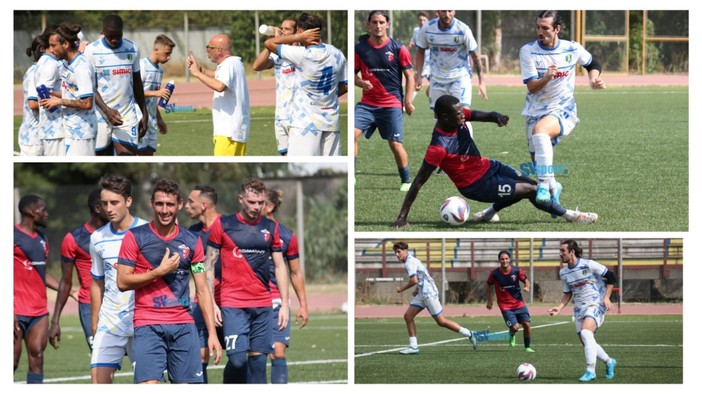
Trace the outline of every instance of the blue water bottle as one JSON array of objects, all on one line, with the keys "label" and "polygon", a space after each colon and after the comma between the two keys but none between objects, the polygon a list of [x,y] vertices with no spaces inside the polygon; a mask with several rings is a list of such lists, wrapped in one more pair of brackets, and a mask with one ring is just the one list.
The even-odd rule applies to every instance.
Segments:
[{"label": "blue water bottle", "polygon": [[[167,84],[166,87],[171,93],[172,96],[174,89],[174,80],[170,80]],[[167,105],[169,100],[166,100],[162,98],[160,98],[158,102],[158,106],[163,107],[161,108],[166,108],[166,104]]]},{"label": "blue water bottle", "polygon": [[[51,98],[51,96],[48,88],[43,84],[37,87],[37,92],[41,100],[42,99],[47,99]],[[49,110],[49,112],[55,112],[58,108],[58,106],[56,106]]]}]

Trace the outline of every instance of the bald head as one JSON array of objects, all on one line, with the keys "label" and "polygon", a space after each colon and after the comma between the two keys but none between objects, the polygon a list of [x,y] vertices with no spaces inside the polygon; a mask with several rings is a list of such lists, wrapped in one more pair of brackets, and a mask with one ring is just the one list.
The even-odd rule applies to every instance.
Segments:
[{"label": "bald head", "polygon": [[208,57],[210,60],[218,64],[231,55],[231,40],[227,35],[223,34],[218,34],[211,37],[208,43],[207,51]]}]

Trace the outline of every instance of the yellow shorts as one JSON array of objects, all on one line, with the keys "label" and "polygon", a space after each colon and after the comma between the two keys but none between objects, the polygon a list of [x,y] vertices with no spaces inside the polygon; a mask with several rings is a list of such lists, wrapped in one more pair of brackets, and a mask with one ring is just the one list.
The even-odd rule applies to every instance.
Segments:
[{"label": "yellow shorts", "polygon": [[213,136],[214,150],[214,156],[246,156],[246,143],[234,141],[228,137],[222,136]]}]

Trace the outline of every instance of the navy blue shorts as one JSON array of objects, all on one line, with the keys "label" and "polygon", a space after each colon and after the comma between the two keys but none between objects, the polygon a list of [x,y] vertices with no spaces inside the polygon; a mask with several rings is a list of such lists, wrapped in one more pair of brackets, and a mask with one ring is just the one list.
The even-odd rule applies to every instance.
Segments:
[{"label": "navy blue shorts", "polygon": [[225,348],[228,356],[242,352],[254,352],[267,354],[272,352],[273,342],[272,327],[272,307],[254,308],[229,308],[223,307],[221,310],[222,314]]},{"label": "navy blue shorts", "polygon": [[207,348],[208,333],[204,317],[198,303],[196,302],[191,302],[190,307],[190,313],[194,320],[198,335],[201,348]]},{"label": "navy blue shorts", "polygon": [[282,343],[289,347],[289,343],[291,330],[291,325],[289,321],[286,328],[281,331],[278,331],[278,320],[280,307],[278,307],[273,309],[272,329],[273,333],[273,342],[277,342]]},{"label": "navy blue shorts", "polygon": [[91,318],[91,303],[79,303],[79,316],[81,325],[87,342],[90,348],[92,349],[92,343],[93,337],[92,339]]},{"label": "navy blue shorts", "polygon": [[48,316],[48,313],[43,315],[37,316],[33,316],[15,315],[18,321],[18,323],[23,332],[23,336],[26,336],[37,323]]},{"label": "navy blue shorts", "polygon": [[358,103],[355,108],[354,117],[354,128],[362,131],[366,138],[370,138],[377,127],[382,139],[389,141],[403,142],[403,114],[401,108],[387,108],[370,106],[365,104]]},{"label": "navy blue shorts", "polygon": [[469,199],[486,203],[507,202],[515,200],[516,191],[516,182],[520,181],[532,183],[533,181],[523,176],[521,172],[496,160],[490,160],[491,166],[487,172],[479,179],[474,183],[467,187],[459,190],[462,195]]},{"label": "navy blue shorts", "polygon": [[134,383],[138,383],[151,380],[162,381],[163,371],[167,369],[169,380],[173,383],[203,383],[203,375],[199,342],[195,325],[191,323],[183,324],[160,324],[141,326],[135,328],[133,343],[134,373]]},{"label": "navy blue shorts", "polygon": [[526,306],[524,306],[515,310],[506,310],[502,311],[502,313],[505,323],[508,327],[512,327],[518,323],[530,322],[530,315]]}]

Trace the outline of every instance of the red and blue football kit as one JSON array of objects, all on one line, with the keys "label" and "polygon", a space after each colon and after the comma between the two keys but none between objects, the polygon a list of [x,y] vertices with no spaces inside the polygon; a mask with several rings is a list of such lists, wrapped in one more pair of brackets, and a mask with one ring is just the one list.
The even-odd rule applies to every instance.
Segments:
[{"label": "red and blue football kit", "polygon": [[[213,224],[209,227],[204,227],[204,223],[199,222],[191,226],[188,230],[198,235],[203,246],[203,250],[205,249],[208,243],[209,235],[214,225],[220,221],[222,215],[218,215]],[[221,290],[221,258],[218,258],[214,266],[214,299],[216,304],[220,306]],[[197,303],[197,300],[193,301]]]},{"label": "red and blue football kit", "polygon": [[[297,238],[293,231],[281,224],[279,224],[279,229],[282,246],[282,250],[284,261],[288,265],[290,260],[293,260],[299,258],[299,254]],[[271,295],[274,300],[280,298],[280,294],[277,285],[277,280],[275,276],[275,269],[274,264],[271,264],[270,271],[270,283]]]},{"label": "red and blue football kit", "polygon": [[487,280],[488,285],[495,285],[495,292],[498,305],[501,311],[510,310],[516,310],[526,306],[521,293],[520,281],[525,281],[527,277],[518,267],[510,266],[509,272],[505,273],[499,268],[492,271]]},{"label": "red and blue football kit", "polygon": [[25,232],[19,225],[14,225],[14,314],[31,317],[42,316],[48,314],[45,278],[46,274],[46,268],[49,252],[49,246],[46,236],[38,231],[31,235]]},{"label": "red and blue football kit", "polygon": [[374,88],[363,92],[360,103],[372,106],[386,108],[403,108],[403,93],[402,88],[403,70],[412,69],[411,56],[407,48],[394,39],[390,38],[379,46],[374,46],[369,39],[362,40],[355,47],[355,73],[361,72],[361,78],[370,82]]},{"label": "red and blue football kit", "polygon": [[90,254],[90,238],[94,230],[87,222],[85,224],[74,229],[65,235],[61,247],[61,262],[67,264],[74,264],[77,270],[77,274],[80,287],[78,298],[79,303],[90,304],[90,295],[91,273],[92,260]]},{"label": "red and blue football kit", "polygon": [[189,311],[190,300],[189,287],[191,265],[204,261],[203,249],[199,236],[177,225],[174,234],[167,238],[160,236],[155,230],[152,223],[131,229],[124,237],[119,254],[118,263],[133,267],[136,275],[155,269],[159,265],[167,249],[180,255],[180,265],[175,271],[155,280],[147,285],[135,290],[134,328],[147,325],[194,323]]},{"label": "red and blue football kit", "polygon": [[271,258],[272,252],[282,252],[282,246],[279,234],[279,224],[264,217],[259,217],[255,222],[248,222],[238,213],[234,215],[224,216],[212,226],[209,237],[208,245],[220,249],[220,255],[222,267],[221,278],[221,307],[236,308],[248,308],[271,307],[272,300],[269,286]]}]

